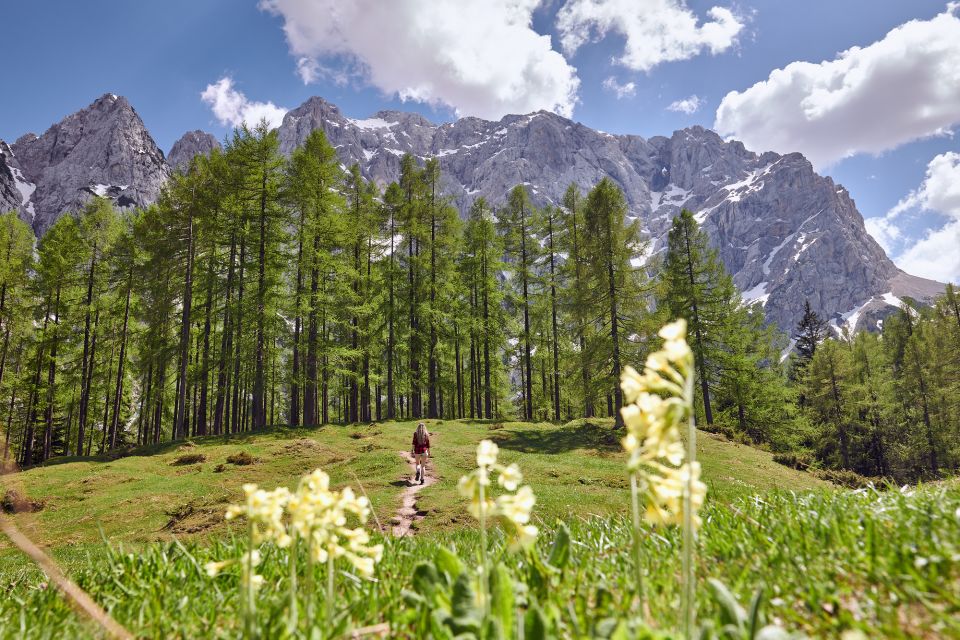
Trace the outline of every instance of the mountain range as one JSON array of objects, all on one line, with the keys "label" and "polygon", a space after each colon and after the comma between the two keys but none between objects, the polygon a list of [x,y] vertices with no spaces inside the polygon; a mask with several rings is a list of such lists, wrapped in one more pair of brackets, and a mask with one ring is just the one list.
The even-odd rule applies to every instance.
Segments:
[{"label": "mountain range", "polygon": [[[279,129],[280,151],[289,155],[314,129],[323,129],[345,167],[358,162],[365,177],[382,185],[398,178],[401,156],[439,157],[445,191],[463,212],[480,195],[496,206],[516,184],[525,184],[536,204],[557,204],[570,182],[586,191],[606,175],[625,191],[629,216],[638,219],[649,242],[646,252],[634,260],[638,266],[664,250],[672,217],[684,207],[694,212],[747,301],[762,303],[768,318],[789,333],[797,323],[806,301],[836,328],[873,329],[907,296],[923,301],[943,291],[942,284],[900,271],[869,234],[849,192],[829,177],[819,175],[801,154],[756,153],[699,126],[677,131],[670,136],[611,135],[546,111],[505,117],[495,122],[469,117],[437,126],[418,114],[383,110],[366,119],[348,118],[334,105],[316,96],[286,114]],[[184,169],[195,155],[208,153],[220,144],[214,136],[202,131],[187,132],[165,155],[156,144],[133,107],[121,96],[107,94],[38,135],[27,133],[10,145],[0,140],[0,211],[15,209],[39,236],[60,216],[95,196],[110,198],[120,208],[146,206],[155,200],[172,173]]]}]

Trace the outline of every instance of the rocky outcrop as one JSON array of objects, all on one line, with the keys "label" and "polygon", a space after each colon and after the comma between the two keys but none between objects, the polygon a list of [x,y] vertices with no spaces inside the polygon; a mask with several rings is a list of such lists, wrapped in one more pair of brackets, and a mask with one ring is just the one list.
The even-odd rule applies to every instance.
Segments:
[{"label": "rocky outcrop", "polygon": [[222,148],[219,142],[212,134],[199,130],[195,130],[186,133],[180,139],[175,142],[166,158],[167,164],[172,171],[185,171],[195,156],[202,155],[209,155],[212,150]]},{"label": "rocky outcrop", "polygon": [[[417,114],[383,110],[366,119],[348,118],[334,105],[316,96],[285,115],[278,132],[281,152],[289,155],[315,129],[323,130],[346,167],[358,163],[364,175],[382,185],[398,178],[402,155],[439,158],[445,192],[463,212],[481,195],[496,206],[516,184],[526,184],[533,199],[542,205],[559,203],[569,183],[585,191],[607,175],[624,189],[630,217],[637,218],[650,242],[636,264],[656,259],[663,251],[672,218],[684,207],[694,212],[747,300],[763,304],[768,318],[790,332],[801,315],[805,299],[836,327],[873,328],[906,296],[924,299],[942,291],[942,284],[907,275],[898,269],[869,234],[847,190],[817,173],[801,154],[754,153],[699,126],[648,139],[630,135],[611,135],[548,112],[506,116],[497,123],[470,117],[437,126]],[[171,170],[183,170],[194,156],[220,146],[212,135],[199,131],[189,132],[174,145],[166,162],[127,100],[109,94],[39,136],[26,135],[0,156],[0,206],[17,207],[41,234],[62,211],[77,207],[93,195],[109,197],[123,207],[153,202]]]},{"label": "rocky outcrop", "polygon": [[163,154],[157,147],[137,114],[125,98],[106,94],[84,109],[63,119],[38,137],[32,134],[24,135],[11,146],[26,182],[36,185],[29,202],[34,212],[31,222],[35,231],[41,235],[63,211],[79,209],[92,196],[109,197],[121,208],[147,205],[156,199],[169,174]]},{"label": "rocky outcrop", "polygon": [[34,212],[31,197],[35,189],[35,185],[27,181],[23,175],[22,169],[11,148],[6,142],[0,140],[0,213],[5,213],[9,211],[16,211],[25,222],[32,223]]},{"label": "rocky outcrop", "polygon": [[698,126],[676,132],[670,137],[614,136],[544,111],[522,116],[508,116],[496,123],[468,117],[442,125],[433,125],[420,116],[384,111],[362,120],[347,118],[333,105],[316,97],[286,115],[279,132],[283,152],[290,152],[316,128],[323,129],[345,164],[359,163],[365,176],[382,184],[398,178],[399,160],[406,152],[421,158],[439,157],[446,190],[463,211],[479,196],[498,204],[515,184],[526,184],[535,202],[555,205],[571,182],[586,190],[607,175],[623,188],[631,217],[638,217],[650,243],[640,263],[663,252],[671,220],[684,207],[694,212],[748,301],[762,303],[769,318],[786,331],[792,330],[802,313],[805,300],[838,327],[847,325],[852,329],[869,316],[856,311],[872,304],[874,323],[908,294],[922,299],[942,290],[942,285],[910,276],[900,271],[865,230],[863,220],[847,190],[815,171],[801,154],[753,153],[736,141],[726,142],[713,132]]}]

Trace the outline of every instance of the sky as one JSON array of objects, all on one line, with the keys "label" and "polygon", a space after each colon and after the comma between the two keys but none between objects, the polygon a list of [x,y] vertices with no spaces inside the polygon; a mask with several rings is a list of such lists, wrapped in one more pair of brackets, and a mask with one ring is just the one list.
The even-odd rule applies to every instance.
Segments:
[{"label": "sky", "polygon": [[654,136],[698,124],[743,141],[751,151],[801,152],[853,195],[869,230],[902,269],[917,275],[960,283],[960,144],[953,132],[960,124],[960,3],[922,0],[505,0],[181,0],[131,2],[120,0],[0,0],[6,55],[0,111],[0,139],[11,141],[28,131],[38,133],[107,92],[127,96],[164,152],[187,130],[203,129],[223,138],[242,119],[279,121],[283,113],[317,94],[338,105],[350,117],[366,117],[381,109],[413,110],[438,123],[469,115],[492,119],[546,108],[605,132]]}]

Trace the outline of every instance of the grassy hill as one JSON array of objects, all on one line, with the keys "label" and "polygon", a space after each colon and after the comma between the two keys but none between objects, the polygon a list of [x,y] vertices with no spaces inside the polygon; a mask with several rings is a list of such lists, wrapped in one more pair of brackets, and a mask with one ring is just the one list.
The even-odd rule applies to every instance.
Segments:
[{"label": "grassy hill", "polygon": [[[43,511],[15,516],[16,523],[37,542],[55,548],[99,541],[102,533],[110,542],[140,542],[214,534],[222,528],[224,507],[241,496],[240,485],[251,481],[269,489],[283,484],[292,488],[304,473],[319,467],[328,472],[335,484],[360,485],[371,500],[379,521],[386,527],[396,511],[410,469],[398,453],[409,449],[414,422],[390,422],[373,425],[327,426],[316,429],[277,429],[261,433],[211,437],[139,449],[120,459],[63,459],[11,476],[0,477],[1,485],[46,503]],[[466,521],[456,490],[457,479],[474,467],[476,443],[485,437],[499,443],[504,463],[518,461],[538,497],[537,514],[545,523],[561,517],[627,513],[629,492],[619,443],[606,422],[578,420],[561,427],[546,424],[428,421],[432,437],[434,466],[440,481],[420,494],[418,507],[428,513],[416,526],[425,531],[452,529]],[[697,443],[710,500],[727,501],[746,495],[776,489],[804,490],[828,486],[812,476],[774,463],[769,453],[702,433]],[[237,456],[254,459],[252,464],[233,464]]]},{"label": "grassy hill", "polygon": [[[292,486],[303,473],[322,466],[336,483],[364,487],[385,530],[398,507],[410,473],[399,452],[408,450],[413,422],[372,425],[274,431],[153,446],[114,460],[64,460],[0,479],[4,490],[12,488],[47,504],[41,512],[14,516],[19,527],[50,548],[74,579],[138,637],[239,637],[244,612],[236,569],[214,579],[204,573],[203,563],[241,557],[247,539],[222,521],[226,505],[240,497],[243,482]],[[647,601],[641,613],[634,598],[632,533],[622,455],[608,424],[577,421],[564,426],[474,422],[430,422],[438,482],[418,493],[418,508],[425,512],[414,538],[376,537],[386,548],[373,580],[358,579],[346,566],[337,571],[336,626],[332,633],[321,618],[317,634],[339,636],[348,629],[380,624],[393,637],[449,637],[445,609],[471,583],[453,582],[479,554],[479,531],[456,494],[456,480],[474,466],[475,444],[484,437],[498,441],[502,462],[518,461],[539,500],[534,512],[542,531],[532,556],[504,553],[503,538],[493,529],[489,552],[548,616],[552,637],[610,637],[616,619],[667,631],[678,624],[680,531],[643,524],[641,558]],[[738,631],[729,626],[759,592],[758,619],[818,637],[838,637],[846,630],[860,630],[866,637],[923,638],[960,637],[960,487],[955,480],[906,491],[843,490],[774,463],[770,454],[700,433],[697,450],[710,491],[699,542],[699,618],[727,638],[750,638],[744,618]],[[72,611],[36,568],[10,547],[0,550],[0,638],[95,637],[95,630]],[[266,543],[256,625],[263,637],[284,637],[288,602],[288,555]],[[538,579],[536,575],[566,530],[570,531],[567,558]],[[439,574],[428,580],[420,563],[433,561]],[[712,579],[721,580],[731,595],[718,591]]]}]

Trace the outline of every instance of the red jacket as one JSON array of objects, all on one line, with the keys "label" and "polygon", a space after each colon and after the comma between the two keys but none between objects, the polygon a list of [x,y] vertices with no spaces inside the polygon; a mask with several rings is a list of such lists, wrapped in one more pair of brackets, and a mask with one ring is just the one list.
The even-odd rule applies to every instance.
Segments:
[{"label": "red jacket", "polygon": [[427,452],[430,448],[430,443],[429,436],[425,436],[424,441],[418,443],[416,431],[413,436],[412,446],[415,454],[422,454]]}]

